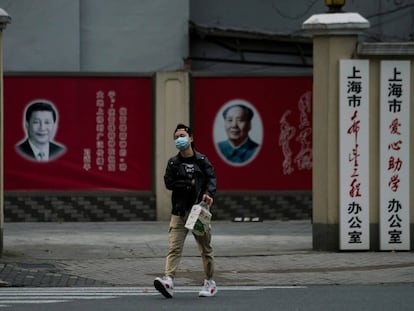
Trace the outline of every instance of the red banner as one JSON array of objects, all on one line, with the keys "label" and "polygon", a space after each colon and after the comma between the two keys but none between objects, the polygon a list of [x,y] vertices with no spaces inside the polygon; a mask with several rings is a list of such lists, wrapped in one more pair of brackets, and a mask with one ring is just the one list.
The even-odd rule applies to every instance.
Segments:
[{"label": "red banner", "polygon": [[4,77],[4,160],[5,190],[138,190],[147,191],[151,189],[151,140],[152,136],[151,91],[151,78],[137,77]]},{"label": "red banner", "polygon": [[223,190],[311,190],[312,186],[312,90],[312,77],[251,77],[245,78],[195,77],[194,82],[193,100],[194,104],[194,128],[196,148],[207,155],[216,168],[218,179],[218,189]]}]

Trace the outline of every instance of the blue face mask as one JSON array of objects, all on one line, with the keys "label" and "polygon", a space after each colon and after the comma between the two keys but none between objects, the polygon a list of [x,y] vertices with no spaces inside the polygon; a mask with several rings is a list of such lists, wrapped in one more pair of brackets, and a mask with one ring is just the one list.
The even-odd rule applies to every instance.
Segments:
[{"label": "blue face mask", "polygon": [[176,148],[179,150],[184,150],[188,148],[190,144],[188,137],[178,137],[175,141]]}]

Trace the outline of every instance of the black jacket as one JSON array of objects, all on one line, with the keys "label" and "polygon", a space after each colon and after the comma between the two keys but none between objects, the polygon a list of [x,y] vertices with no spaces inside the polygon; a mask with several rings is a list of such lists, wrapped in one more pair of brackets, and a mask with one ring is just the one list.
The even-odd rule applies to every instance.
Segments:
[{"label": "black jacket", "polygon": [[216,193],[216,177],[214,168],[206,156],[194,150],[195,155],[193,159],[194,161],[194,183],[189,177],[183,168],[183,164],[188,162],[189,158],[183,158],[180,153],[169,159],[164,176],[165,185],[168,190],[172,190],[172,214],[177,215],[183,215],[187,210],[191,209],[192,205],[201,201],[204,194],[206,194],[213,198]]},{"label": "black jacket", "polygon": [[[33,152],[29,143],[28,139],[25,140],[25,141],[20,144],[16,146],[17,151],[22,155],[29,159],[36,160],[36,157]],[[52,142],[50,142],[49,145],[49,160],[52,160],[62,155],[65,151],[65,147],[62,146]]]}]

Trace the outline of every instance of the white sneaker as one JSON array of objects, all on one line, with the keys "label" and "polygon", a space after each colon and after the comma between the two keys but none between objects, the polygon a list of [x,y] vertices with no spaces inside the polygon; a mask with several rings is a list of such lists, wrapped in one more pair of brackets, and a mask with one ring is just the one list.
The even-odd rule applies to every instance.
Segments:
[{"label": "white sneaker", "polygon": [[168,276],[165,276],[162,278],[157,277],[154,281],[154,286],[164,297],[168,298],[172,298],[173,296],[174,291],[174,287],[172,278]]},{"label": "white sneaker", "polygon": [[205,279],[204,284],[200,292],[199,293],[199,297],[210,297],[214,296],[217,292],[218,291],[214,280],[206,280]]}]

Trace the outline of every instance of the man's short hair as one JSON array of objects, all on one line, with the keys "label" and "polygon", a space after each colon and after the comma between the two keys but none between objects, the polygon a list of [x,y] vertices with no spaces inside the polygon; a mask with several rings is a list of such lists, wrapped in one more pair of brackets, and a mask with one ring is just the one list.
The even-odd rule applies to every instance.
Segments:
[{"label": "man's short hair", "polygon": [[45,101],[35,101],[29,105],[26,111],[25,116],[26,121],[29,122],[30,120],[31,115],[36,111],[50,111],[52,114],[54,122],[56,122],[56,112],[52,104],[49,103]]},{"label": "man's short hair", "polygon": [[254,113],[252,109],[242,104],[235,104],[228,106],[223,112],[222,114],[224,119],[226,118],[229,109],[236,107],[239,107],[244,110],[244,111],[247,116],[248,121],[251,121],[254,115]]},{"label": "man's short hair", "polygon": [[179,130],[183,130],[188,133],[189,136],[192,136],[192,131],[190,127],[184,124],[181,123],[177,125],[175,130],[174,133],[178,131]]}]

